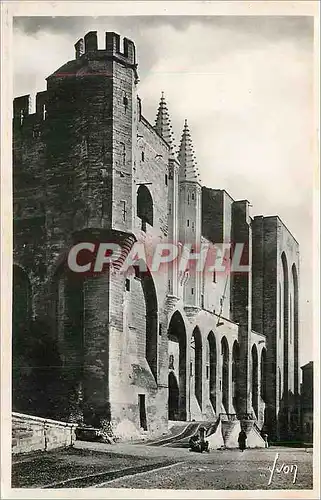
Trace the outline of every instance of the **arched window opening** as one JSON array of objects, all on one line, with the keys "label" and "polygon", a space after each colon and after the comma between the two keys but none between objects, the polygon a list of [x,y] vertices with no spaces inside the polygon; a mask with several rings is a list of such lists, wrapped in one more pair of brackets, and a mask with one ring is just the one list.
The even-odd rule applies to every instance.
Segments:
[{"label": "arched window opening", "polygon": [[191,359],[194,366],[194,390],[195,396],[201,409],[202,409],[202,345],[201,334],[197,326],[194,330],[192,335],[190,349],[191,347]]},{"label": "arched window opening", "polygon": [[229,350],[228,343],[226,337],[223,337],[221,341],[222,366],[222,402],[225,409],[226,413],[229,413]]},{"label": "arched window opening", "polygon": [[211,331],[208,336],[208,353],[209,375],[209,380],[208,384],[209,392],[209,398],[214,411],[216,411],[216,387],[217,365],[216,339],[213,332]]},{"label": "arched window opening", "polygon": [[140,185],[137,192],[137,215],[141,220],[142,230],[146,231],[146,226],[147,222],[150,226],[153,226],[153,202],[152,197],[148,188],[144,185]]},{"label": "arched window opening", "polygon": [[258,355],[256,345],[254,344],[252,348],[252,401],[252,406],[256,416],[258,419]]}]

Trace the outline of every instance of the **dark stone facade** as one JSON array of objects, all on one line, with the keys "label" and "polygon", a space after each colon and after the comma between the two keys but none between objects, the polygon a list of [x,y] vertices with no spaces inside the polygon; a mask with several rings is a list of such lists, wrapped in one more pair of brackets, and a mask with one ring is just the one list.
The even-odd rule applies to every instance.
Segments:
[{"label": "dark stone facade", "polygon": [[[250,217],[248,201],[235,201],[224,191],[201,186],[199,180],[181,176],[182,165],[172,154],[170,144],[142,115],[141,102],[137,95],[137,64],[134,43],[124,38],[122,49],[118,34],[106,33],[106,48],[98,49],[96,32],[91,32],[76,44],[76,59],[68,62],[47,78],[47,90],[36,95],[36,113],[29,115],[29,95],[14,99],[13,138],[14,232],[13,335],[13,408],[17,411],[53,418],[65,418],[101,427],[110,422],[118,435],[137,435],[142,429],[156,435],[167,430],[168,419],[193,420],[216,420],[220,414],[243,416],[253,414],[259,428],[266,427],[271,437],[287,437],[296,432],[298,412],[298,292],[299,258],[298,244],[278,217]],[[77,275],[69,270],[67,264],[68,252],[77,242],[113,242],[122,246],[124,260],[135,241],[146,241],[193,243],[196,247],[203,243],[233,243],[227,261],[232,260],[234,243],[244,243],[242,263],[249,265],[249,273],[191,275],[185,282],[175,265],[157,274],[152,271],[124,276],[117,267],[107,267],[103,273]]]}]

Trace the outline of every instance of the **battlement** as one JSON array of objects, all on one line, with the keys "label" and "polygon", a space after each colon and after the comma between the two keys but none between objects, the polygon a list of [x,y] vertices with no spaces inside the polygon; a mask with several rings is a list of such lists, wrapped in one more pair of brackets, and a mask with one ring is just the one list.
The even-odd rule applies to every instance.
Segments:
[{"label": "battlement", "polygon": [[114,32],[106,32],[105,37],[105,49],[98,49],[98,44],[97,31],[90,31],[82,38],[77,41],[75,45],[75,58],[79,59],[85,56],[91,55],[96,52],[100,55],[116,57],[132,65],[136,65],[136,51],[134,43],[127,38],[122,39],[122,45],[120,35]]},{"label": "battlement", "polygon": [[31,117],[38,120],[45,120],[46,116],[47,91],[43,91],[36,94],[35,113],[30,114],[31,104],[31,99],[30,94],[25,95],[14,98],[13,103],[13,114],[14,122],[22,124],[27,120],[28,122]]}]

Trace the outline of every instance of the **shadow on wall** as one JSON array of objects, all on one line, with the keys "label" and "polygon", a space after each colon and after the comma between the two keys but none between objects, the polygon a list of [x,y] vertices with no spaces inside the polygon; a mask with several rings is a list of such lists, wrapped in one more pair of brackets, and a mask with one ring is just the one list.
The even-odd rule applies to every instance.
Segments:
[{"label": "shadow on wall", "polygon": [[64,414],[63,395],[63,388],[60,382],[61,376],[61,363],[56,343],[50,334],[50,328],[44,321],[34,320],[24,324],[13,322],[12,349],[12,401],[13,411],[42,416],[50,418],[57,417],[58,414]]},{"label": "shadow on wall", "polygon": [[284,394],[280,402],[280,408],[278,414],[278,439],[281,441],[297,441],[301,440],[300,415],[300,405],[299,394],[295,395],[290,389],[286,394]]}]

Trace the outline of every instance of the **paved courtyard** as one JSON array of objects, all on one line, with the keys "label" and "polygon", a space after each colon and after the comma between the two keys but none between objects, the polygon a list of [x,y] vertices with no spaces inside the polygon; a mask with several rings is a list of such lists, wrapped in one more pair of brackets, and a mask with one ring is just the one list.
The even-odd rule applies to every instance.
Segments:
[{"label": "paved courtyard", "polygon": [[238,450],[213,451],[209,453],[197,454],[183,448],[174,448],[163,446],[153,446],[126,444],[109,445],[100,443],[90,443],[78,441],[73,449],[32,454],[14,458],[12,480],[12,487],[55,488],[84,488],[88,487],[103,488],[143,488],[216,490],[225,489],[312,489],[313,477],[313,458],[312,449],[275,447],[267,449],[246,450],[242,453]]}]

